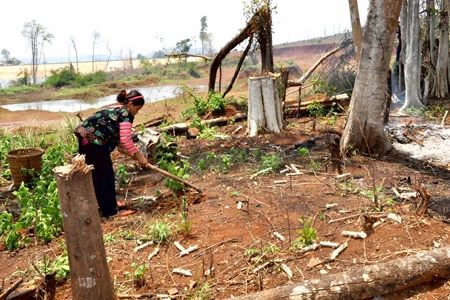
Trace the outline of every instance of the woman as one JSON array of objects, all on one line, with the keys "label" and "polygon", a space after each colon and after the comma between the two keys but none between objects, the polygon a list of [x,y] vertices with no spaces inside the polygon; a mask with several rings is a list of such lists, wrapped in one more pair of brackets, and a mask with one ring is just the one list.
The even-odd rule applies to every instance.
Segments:
[{"label": "woman", "polygon": [[148,164],[147,160],[140,152],[134,144],[131,137],[132,124],[135,116],[143,106],[145,102],[144,97],[137,90],[132,90],[127,94],[121,91],[117,97],[118,103],[124,103],[124,105],[119,107],[107,107],[95,113],[87,119],[74,130],[74,134],[78,137],[79,147],[79,153],[85,155],[86,164],[90,164],[94,166],[92,174],[95,192],[100,211],[103,217],[109,217],[117,214],[117,205],[115,189],[115,176],[111,156],[111,152],[118,146],[126,152],[129,156],[138,161],[143,168]]}]

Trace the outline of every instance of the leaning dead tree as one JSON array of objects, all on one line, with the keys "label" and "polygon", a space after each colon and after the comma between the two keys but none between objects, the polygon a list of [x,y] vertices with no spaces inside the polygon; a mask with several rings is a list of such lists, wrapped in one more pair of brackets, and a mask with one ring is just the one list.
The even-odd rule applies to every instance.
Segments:
[{"label": "leaning dead tree", "polygon": [[[353,40],[349,39],[344,39],[338,46],[326,53],[321,57],[319,59],[312,67],[308,69],[308,70],[300,79],[296,80],[292,80],[287,82],[287,86],[290,87],[294,87],[298,86],[299,87],[298,94],[298,107],[302,106],[301,105],[301,97],[300,97],[302,89],[303,86],[306,81],[312,74],[322,63],[324,61],[339,51],[345,48],[353,43]],[[297,113],[297,117],[301,116],[300,115],[300,110],[298,110]]]},{"label": "leaning dead tree", "polygon": [[[255,37],[261,54],[261,70],[262,74],[273,73],[274,71],[272,37],[272,27],[270,1],[265,1],[266,4],[261,7],[257,10],[244,28],[230,41],[220,50],[214,58],[210,68],[208,91],[214,91],[217,77],[217,73],[221,66],[223,59],[237,46],[248,39],[249,41],[247,48],[243,53],[235,73],[234,80],[240,70],[243,61],[247,55]],[[233,81],[228,88],[227,91],[231,89]]]}]

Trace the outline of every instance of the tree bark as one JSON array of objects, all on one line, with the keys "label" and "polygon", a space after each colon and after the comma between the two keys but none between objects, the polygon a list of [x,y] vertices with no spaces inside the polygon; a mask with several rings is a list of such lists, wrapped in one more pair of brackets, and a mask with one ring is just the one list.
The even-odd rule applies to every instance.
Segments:
[{"label": "tree bark", "polygon": [[351,268],[348,272],[334,274],[302,282],[279,287],[243,296],[231,298],[236,300],[279,299],[334,299],[338,300],[351,299],[365,299],[388,294],[397,291],[435,280],[450,275],[450,247],[445,247],[427,252],[421,253],[392,261],[374,265],[355,267]]},{"label": "tree bark", "polygon": [[249,91],[248,130],[249,136],[256,136],[259,129],[263,128],[272,133],[277,133],[282,130],[283,126],[281,107],[276,80],[271,76],[266,76],[262,77],[249,78]]},{"label": "tree bark", "polygon": [[448,44],[449,40],[448,33],[449,35],[449,18],[448,14],[449,10],[449,0],[442,0],[442,5],[440,15],[440,30],[439,47],[436,68],[437,75],[436,76],[436,96],[441,99],[447,98],[449,94],[449,83],[448,72],[449,56],[448,52],[449,48]]},{"label": "tree bark", "polygon": [[83,155],[77,155],[73,160],[71,165],[56,167],[54,171],[58,187],[58,193],[60,198],[64,227],[65,236],[69,260],[72,294],[74,300],[85,299],[116,299],[114,289],[106,259],[106,253],[103,242],[103,237],[97,203],[93,185],[91,170],[93,166],[85,164],[85,160]]},{"label": "tree bark", "polygon": [[358,4],[357,0],[349,0],[349,5],[351,22],[353,38],[354,42],[355,53],[357,65],[359,64],[361,52],[362,40],[362,32],[359,14]]},{"label": "tree bark", "polygon": [[346,153],[351,148],[370,155],[377,155],[385,153],[391,149],[392,147],[384,131],[383,120],[383,108],[385,101],[386,83],[394,38],[397,30],[398,22],[402,1],[394,0],[381,0],[379,1],[371,1],[365,29],[360,63],[350,104],[349,110],[349,114],[342,138],[340,148],[342,153]]},{"label": "tree bark", "polygon": [[408,108],[413,107],[418,108],[423,107],[421,96],[420,84],[421,66],[421,57],[419,49],[420,44],[419,29],[419,0],[409,0],[407,4],[407,35],[403,37],[404,47],[406,46],[405,78],[405,102],[399,111],[406,111]]}]

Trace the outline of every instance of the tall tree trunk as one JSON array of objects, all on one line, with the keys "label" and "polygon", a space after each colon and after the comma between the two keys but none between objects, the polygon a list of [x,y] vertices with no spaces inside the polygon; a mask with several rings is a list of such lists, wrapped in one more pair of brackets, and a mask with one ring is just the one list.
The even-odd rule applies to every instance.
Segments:
[{"label": "tall tree trunk", "polygon": [[359,64],[361,52],[362,40],[362,32],[359,14],[358,4],[357,0],[349,0],[349,4],[351,23],[354,43],[356,59],[357,64]]},{"label": "tall tree trunk", "polygon": [[428,99],[432,94],[434,90],[435,82],[435,75],[436,55],[435,44],[436,46],[435,23],[435,15],[434,10],[435,4],[434,0],[426,0],[426,9],[427,13],[426,18],[426,36],[423,49],[425,50],[423,56],[424,61],[423,64],[426,68],[426,72],[424,80],[422,98],[423,105],[427,105]]},{"label": "tall tree trunk", "polygon": [[386,84],[394,39],[397,30],[399,17],[401,6],[401,1],[395,0],[381,0],[370,2],[368,15],[364,34],[361,54],[361,58],[349,109],[349,114],[342,138],[340,147],[342,152],[346,153],[350,147],[357,150],[372,155],[382,154],[390,150],[392,146],[385,135],[383,123],[383,108],[385,101]]},{"label": "tall tree trunk", "polygon": [[404,111],[411,107],[419,108],[423,106],[421,98],[420,84],[421,64],[421,58],[419,49],[420,44],[419,29],[419,0],[409,0],[407,6],[407,32],[406,41],[403,37],[404,44],[403,47],[406,47],[405,77],[405,102],[399,111]]},{"label": "tall tree trunk", "polygon": [[271,9],[269,5],[265,5],[256,14],[258,22],[257,24],[258,32],[258,42],[260,46],[261,56],[261,68],[262,74],[266,74],[269,72],[274,72],[273,54],[272,39],[272,24]]},{"label": "tall tree trunk", "polygon": [[448,33],[449,35],[449,18],[448,14],[449,10],[449,0],[442,0],[441,10],[440,15],[440,30],[439,47],[436,68],[437,73],[436,86],[436,97],[443,99],[449,96],[449,74],[448,70],[449,60],[449,56],[448,52],[449,48],[448,44],[449,40]]},{"label": "tall tree trunk", "polygon": [[428,24],[429,44],[430,50],[429,48],[431,66],[435,67],[436,63],[436,31],[435,33],[436,27],[436,15],[434,11],[435,7],[435,0],[427,0],[426,4],[428,15]]}]

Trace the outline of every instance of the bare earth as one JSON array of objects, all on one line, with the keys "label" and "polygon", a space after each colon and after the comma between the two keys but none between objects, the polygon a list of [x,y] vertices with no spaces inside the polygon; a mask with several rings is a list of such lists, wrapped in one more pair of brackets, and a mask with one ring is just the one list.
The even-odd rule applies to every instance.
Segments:
[{"label": "bare earth", "polygon": [[[131,161],[118,153],[113,153],[115,166],[122,164],[137,172],[128,186],[118,190],[118,200],[126,202],[128,208],[136,210],[136,214],[102,222],[103,235],[114,234],[117,240],[105,243],[111,276],[118,295],[150,295],[174,293],[173,299],[193,299],[196,294],[201,299],[223,299],[342,272],[363,266],[383,263],[450,245],[448,220],[450,216],[449,163],[423,161],[403,155],[395,155],[374,159],[359,156],[345,157],[343,171],[351,175],[347,181],[337,182],[335,170],[331,167],[326,124],[319,123],[313,132],[311,119],[287,117],[285,129],[279,134],[266,133],[252,139],[245,133],[246,121],[238,122],[219,128],[228,138],[211,141],[180,138],[177,142],[180,154],[192,165],[189,181],[203,189],[202,194],[190,189],[174,201],[172,193],[164,186],[164,176],[154,172],[141,170]],[[31,243],[24,249],[12,252],[0,250],[0,280],[4,280],[6,288],[18,279],[17,270],[33,270],[31,264],[56,257],[62,252],[59,240],[46,245]],[[178,221],[180,210],[180,200],[183,195],[189,200],[188,219],[192,224],[190,233],[174,236],[171,242],[149,246],[140,251],[134,251],[143,236],[145,224],[164,215]],[[290,250],[293,241],[299,236],[295,230],[303,228],[299,220],[302,216],[312,219],[312,225],[317,231],[319,240],[339,243],[348,242],[348,248],[333,261],[317,265],[329,257],[333,249],[324,247],[300,255]],[[11,112],[0,109],[0,125],[13,129],[63,122],[62,114],[32,111]],[[385,295],[383,299],[448,299],[450,288],[448,281],[437,274],[434,281]],[[300,165],[301,176],[286,176],[278,171],[267,175],[254,175],[262,163],[253,156],[256,149],[264,155],[279,155],[288,164]],[[213,153],[217,156],[230,153],[231,149],[248,154],[249,160],[232,162],[229,173],[209,169],[203,172],[197,168],[199,160],[206,158],[207,153]],[[164,115],[178,116],[181,105],[171,102],[145,105],[135,124]],[[420,197],[397,198],[394,191],[415,192],[417,183],[423,183],[431,196],[428,211],[422,215],[415,213]],[[380,213],[373,211],[373,200],[359,193],[372,190],[374,186],[382,186],[379,199],[394,198],[393,205],[384,205],[384,211]],[[299,54],[299,49],[277,55],[311,66],[322,53],[316,50]],[[363,214],[369,210],[378,222],[366,239],[355,239],[342,236],[343,231],[368,231]],[[133,272],[132,263],[147,266],[144,286],[136,287],[126,273]],[[6,201],[13,196],[7,190],[8,182],[1,187],[0,197],[1,209],[16,210],[15,201]],[[72,299],[70,281],[57,286],[56,299]],[[186,247],[198,244],[198,250],[189,255],[181,257],[173,241],[177,241]],[[267,252],[259,263],[246,254],[250,248],[262,252],[266,249],[279,249],[274,252]],[[236,84],[235,95],[245,95],[247,88],[245,78]],[[189,269],[193,276],[182,276],[171,271],[175,268]],[[341,132],[346,121],[342,115],[332,129]],[[302,158],[297,151],[298,147],[307,147],[311,156]],[[292,279],[280,268],[281,264],[288,266],[293,273]],[[132,200],[142,196],[156,197],[155,201],[142,201]],[[392,117],[391,123],[403,123],[411,119]],[[161,248],[158,254],[149,261],[148,256],[157,247]],[[224,70],[224,78],[230,78],[234,70]],[[120,233],[132,231],[131,237],[125,239]],[[398,216],[397,220],[386,218],[389,212]],[[310,172],[313,162],[320,162],[318,168]],[[211,275],[203,275],[211,267],[215,268]],[[310,53],[310,61],[305,62],[304,53]],[[207,78],[192,83],[207,84]],[[88,116],[93,111],[83,111],[82,116]],[[257,271],[264,261],[269,263]],[[414,118],[415,123],[424,122]],[[203,286],[203,297],[199,296]]]}]

